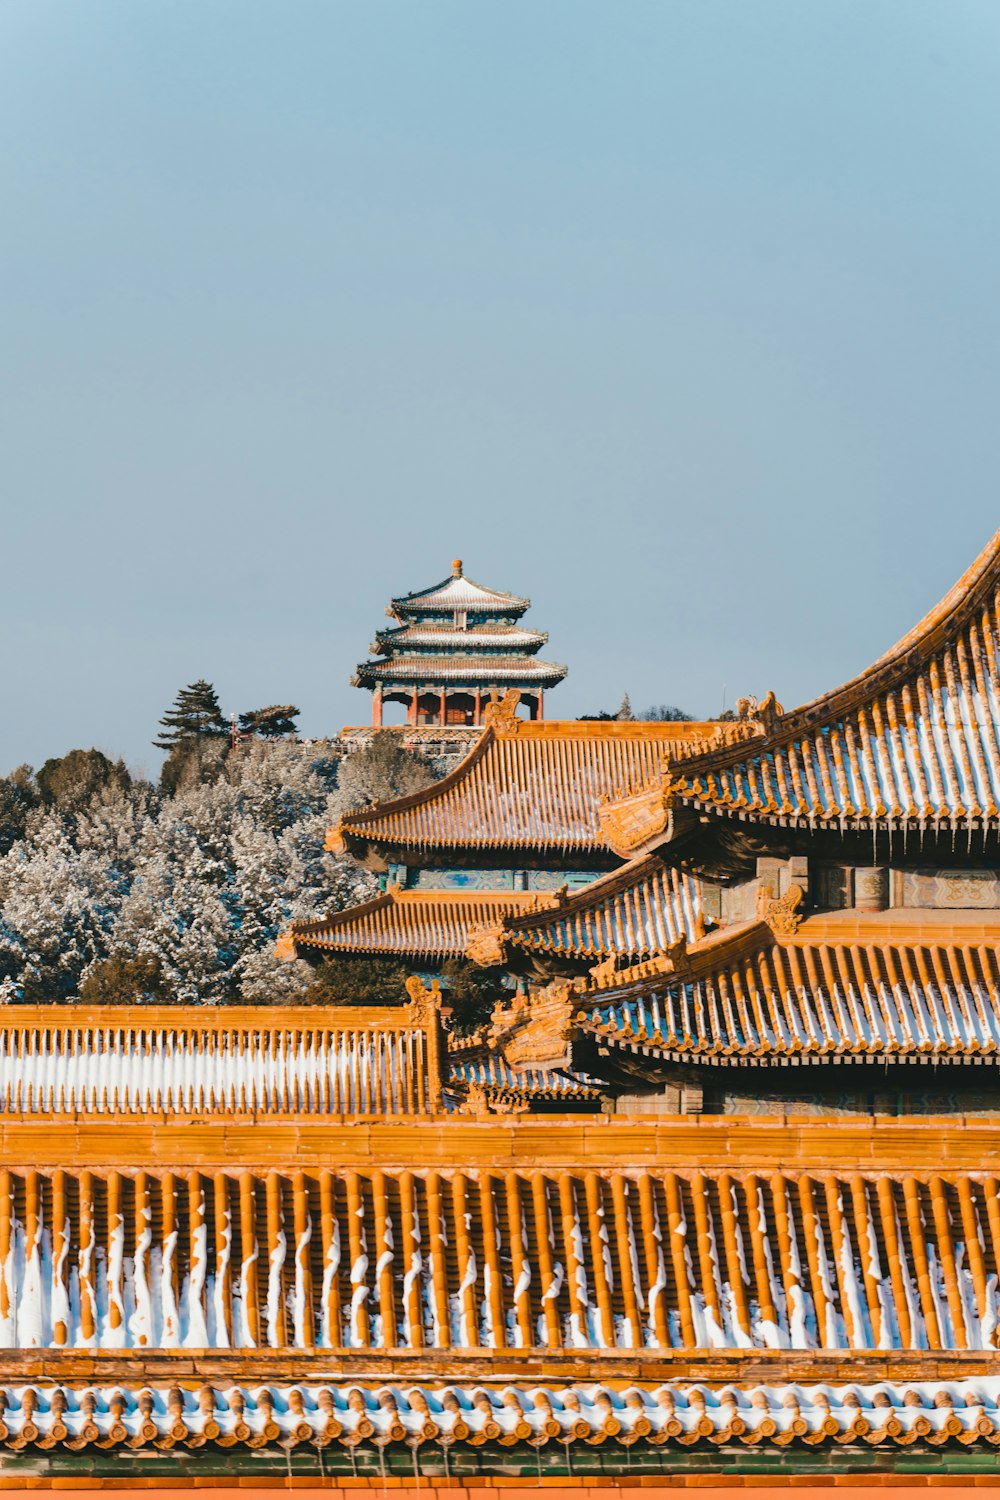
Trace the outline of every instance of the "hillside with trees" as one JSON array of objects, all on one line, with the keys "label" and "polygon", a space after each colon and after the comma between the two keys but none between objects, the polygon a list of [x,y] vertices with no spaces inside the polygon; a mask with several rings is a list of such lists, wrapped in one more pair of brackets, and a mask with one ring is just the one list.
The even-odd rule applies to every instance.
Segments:
[{"label": "hillside with trees", "polygon": [[131,777],[125,766],[94,749],[75,749],[35,771],[24,765],[0,780],[0,1001],[151,1001],[185,1003],[267,1003],[324,998],[313,971],[301,962],[281,963],[274,956],[275,938],[291,919],[311,918],[370,897],[374,877],[323,850],[325,831],[344,810],[428,784],[438,770],[400,747],[390,730],[345,757],[338,743],[300,743],[293,736],[296,708],[287,704],[247,712],[234,737],[208,682],[184,688],[162,721],[157,743],[167,752],[159,785]]}]

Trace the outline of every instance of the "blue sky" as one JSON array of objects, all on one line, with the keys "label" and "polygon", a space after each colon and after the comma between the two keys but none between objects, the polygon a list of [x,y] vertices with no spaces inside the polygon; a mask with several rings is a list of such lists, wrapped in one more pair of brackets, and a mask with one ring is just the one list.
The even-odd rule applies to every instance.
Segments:
[{"label": "blue sky", "polygon": [[475,578],[534,598],[531,616],[571,675],[548,701],[551,715],[668,700],[707,715],[742,692],[774,689],[788,708],[859,671],[937,601],[997,527],[1000,389],[1000,9],[994,1],[532,0],[269,0],[0,0],[0,420],[5,552],[1,601],[6,709],[0,720],[0,770],[92,743],[155,771],[155,723],[182,682],[210,677],[227,711],[294,700],[311,735],[368,719],[368,698],[346,685],[393,595],[443,578],[457,555]]}]

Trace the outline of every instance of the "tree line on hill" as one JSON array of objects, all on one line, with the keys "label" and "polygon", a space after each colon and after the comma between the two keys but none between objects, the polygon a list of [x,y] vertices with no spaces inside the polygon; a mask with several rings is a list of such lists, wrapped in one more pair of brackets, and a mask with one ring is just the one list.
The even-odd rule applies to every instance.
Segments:
[{"label": "tree line on hill", "polygon": [[[131,775],[125,765],[94,749],[74,749],[37,769],[22,765],[0,780],[0,1001],[174,1002],[201,1003],[330,1001],[361,985],[362,976],[336,961],[314,969],[301,962],[279,963],[274,940],[292,919],[311,919],[372,896],[376,881],[351,861],[324,852],[325,831],[345,810],[423,788],[443,769],[401,749],[391,730],[348,754],[337,742],[308,744],[293,738],[296,709],[284,705],[241,715],[235,741],[210,684],[200,681],[184,689],[163,719],[157,743],[168,750],[158,785]],[[382,966],[366,976],[367,998],[399,999],[407,970]]]},{"label": "tree line on hill", "polygon": [[[338,741],[303,743],[296,736],[297,707],[271,704],[226,721],[213,685],[201,679],[181,689],[161,720],[155,745],[166,752],[158,783],[135,776],[97,749],[75,748],[35,769],[24,764],[0,779],[0,1002],[390,1004],[401,1000],[410,965],[391,958],[332,956],[315,965],[277,960],[275,938],[291,921],[315,918],[374,896],[376,879],[352,861],[324,852],[325,831],[345,811],[419,790],[450,769],[455,757],[433,762],[402,748],[393,730],[374,733],[366,746],[348,751]],[[455,959],[443,966],[459,1031],[486,1017],[502,991],[502,973]],[[593,714],[594,719],[632,718],[627,695],[618,714]],[[647,717],[686,719],[679,709],[662,708]]]}]

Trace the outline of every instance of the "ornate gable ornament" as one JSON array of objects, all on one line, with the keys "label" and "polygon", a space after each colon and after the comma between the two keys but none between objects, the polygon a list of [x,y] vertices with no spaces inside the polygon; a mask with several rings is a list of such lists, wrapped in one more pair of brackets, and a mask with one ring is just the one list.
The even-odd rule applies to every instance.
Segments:
[{"label": "ornate gable ornament", "polygon": [[489,700],[483,708],[482,721],[484,726],[491,729],[499,736],[516,735],[519,731],[521,723],[516,711],[521,697],[520,689],[510,689],[501,696],[498,690],[492,688]]},{"label": "ornate gable ornament", "polygon": [[324,850],[339,857],[345,855],[347,851],[347,846],[343,831],[344,825],[344,819],[342,815],[337,823],[328,830],[324,842]]},{"label": "ornate gable ornament", "polygon": [[503,915],[494,923],[470,926],[466,939],[465,956],[479,966],[488,967],[504,964],[507,960],[507,938],[523,918],[547,911],[556,911],[566,904],[568,888],[565,884],[555,891],[540,891],[529,894],[516,912],[509,912]]},{"label": "ornate gable ornament", "polygon": [[775,898],[773,889],[769,884],[759,888],[757,896],[757,915],[767,922],[775,936],[782,937],[794,936],[802,920],[801,908],[804,897],[803,887],[792,883],[781,898]]},{"label": "ornate gable ornament", "polygon": [[654,787],[628,798],[613,802],[606,798],[598,808],[598,819],[602,837],[609,848],[628,856],[668,829],[671,806],[669,783]]},{"label": "ornate gable ornament", "polygon": [[532,989],[528,995],[516,994],[508,1006],[495,1006],[486,1042],[491,1049],[501,1053],[508,1065],[514,1069],[560,1064],[565,1062],[575,1008],[573,982],[556,980],[543,987]]},{"label": "ornate gable ornament", "polygon": [[405,988],[409,999],[411,1020],[417,1025],[429,1025],[437,1018],[442,1002],[441,980],[433,979],[430,988],[426,988],[420,975],[410,975],[405,981]]},{"label": "ornate gable ornament", "polygon": [[289,928],[278,935],[275,946],[275,954],[280,962],[293,962],[297,956],[293,932]]},{"label": "ornate gable ornament", "polygon": [[506,960],[506,937],[503,921],[490,925],[471,926],[468,932],[465,947],[465,956],[473,962],[482,967],[491,967],[504,964]]}]

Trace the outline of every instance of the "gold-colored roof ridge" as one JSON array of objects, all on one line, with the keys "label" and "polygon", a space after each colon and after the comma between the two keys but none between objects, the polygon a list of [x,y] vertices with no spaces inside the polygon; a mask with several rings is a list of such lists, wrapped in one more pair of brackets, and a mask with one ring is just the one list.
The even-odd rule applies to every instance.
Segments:
[{"label": "gold-colored roof ridge", "polygon": [[486,705],[487,728],[458,765],[441,780],[408,796],[344,814],[328,835],[326,847],[334,853],[346,853],[350,840],[394,846],[438,847],[543,847],[603,849],[597,810],[602,797],[620,795],[657,782],[664,759],[677,745],[702,737],[716,726],[684,722],[590,721],[532,721],[515,717],[516,695],[507,694]]}]

